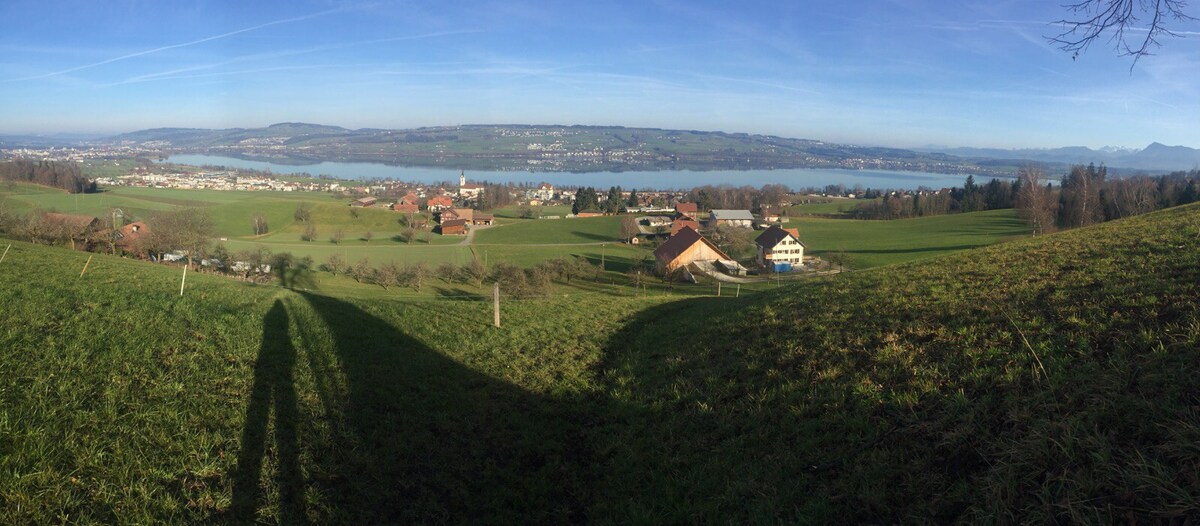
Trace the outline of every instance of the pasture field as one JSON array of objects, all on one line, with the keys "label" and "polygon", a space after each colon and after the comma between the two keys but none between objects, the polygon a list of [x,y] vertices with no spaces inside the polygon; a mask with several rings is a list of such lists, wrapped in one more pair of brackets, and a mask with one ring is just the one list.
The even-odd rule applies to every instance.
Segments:
[{"label": "pasture field", "polygon": [[15,242],[0,270],[0,503],[0,523],[235,523],[593,522],[680,523],[708,517],[734,523],[1083,522],[1114,516],[1141,522],[1184,521],[1200,512],[1200,415],[1196,413],[1200,355],[1200,204],[928,260],[771,287],[735,298],[588,293],[560,283],[562,295],[502,303],[503,328],[492,328],[490,302],[376,296],[360,299],[194,274],[180,297],[180,268],[96,255],[84,277],[79,276],[89,254]]},{"label": "pasture field", "polygon": [[[336,252],[354,260],[364,257],[377,261],[414,262],[425,258],[430,264],[464,261],[461,237],[432,235],[428,244],[419,238],[407,244],[395,238],[402,232],[401,215],[384,209],[355,209],[353,214],[347,200],[316,193],[282,192],[235,192],[119,187],[95,194],[73,195],[32,184],[0,185],[0,205],[5,211],[19,213],[37,209],[96,215],[105,219],[115,207],[124,211],[128,219],[144,219],[154,212],[180,206],[202,208],[214,218],[217,237],[233,252],[260,244],[275,252],[289,252],[323,262]],[[1027,235],[1029,231],[1011,209],[890,221],[868,221],[788,216],[786,226],[799,228],[811,254],[820,256],[844,251],[852,268],[866,268],[937,256]],[[651,249],[614,244],[620,233],[621,216],[529,220],[506,218],[493,228],[479,230],[472,241],[477,253],[485,250],[522,266],[531,266],[546,259],[585,252],[599,254],[599,246],[605,243],[616,257],[631,258],[651,254]],[[308,207],[317,233],[315,241],[301,241],[306,224],[293,219],[296,208],[302,204]],[[260,213],[268,219],[269,234],[253,237],[253,218]],[[338,230],[345,236],[340,244],[333,244],[329,238]],[[369,242],[363,238],[368,231],[374,236]]]},{"label": "pasture field", "polygon": [[804,199],[812,201],[808,203],[792,205],[786,208],[787,215],[792,216],[815,215],[838,215],[850,212],[856,205],[866,201],[861,200],[832,197],[805,197]]},{"label": "pasture field", "polygon": [[790,217],[784,226],[799,228],[801,240],[809,247],[806,253],[821,256],[842,252],[846,254],[849,266],[860,269],[924,259],[988,245],[1029,235],[1029,228],[1017,215],[1014,209],[997,210],[887,221]]},{"label": "pasture field", "polygon": [[482,230],[476,234],[474,243],[488,245],[506,244],[511,245],[607,243],[619,241],[622,216],[600,216],[602,217],[526,220],[522,220],[495,228]]}]

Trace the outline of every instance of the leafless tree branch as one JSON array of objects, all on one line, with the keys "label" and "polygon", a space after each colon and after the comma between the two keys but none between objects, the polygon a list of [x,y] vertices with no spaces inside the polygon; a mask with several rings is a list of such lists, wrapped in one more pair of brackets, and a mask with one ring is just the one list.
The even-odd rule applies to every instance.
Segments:
[{"label": "leafless tree branch", "polygon": [[[1179,36],[1168,28],[1168,23],[1196,20],[1186,13],[1187,0],[1082,0],[1076,3],[1062,5],[1074,16],[1054,22],[1063,27],[1063,31],[1046,39],[1075,58],[1088,49],[1092,43],[1108,34],[1107,40],[1121,56],[1133,56],[1133,67],[1141,57],[1152,55],[1153,49],[1161,45],[1159,38],[1163,36]],[[1144,18],[1149,20],[1148,26],[1138,25]],[[1144,38],[1133,35],[1145,32]]]}]

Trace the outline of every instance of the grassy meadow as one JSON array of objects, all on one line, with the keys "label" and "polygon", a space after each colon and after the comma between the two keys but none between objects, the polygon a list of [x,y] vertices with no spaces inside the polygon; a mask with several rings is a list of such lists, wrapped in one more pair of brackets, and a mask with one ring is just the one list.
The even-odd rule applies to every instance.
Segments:
[{"label": "grassy meadow", "polygon": [[1030,235],[1029,229],[1012,208],[979,212],[934,216],[890,221],[790,217],[784,226],[799,229],[801,239],[808,247],[806,254],[821,256],[839,252],[846,254],[849,266],[860,269],[918,260],[985,246]]},{"label": "grassy meadow", "polygon": [[[320,264],[336,253],[353,262],[365,258],[376,264],[425,262],[435,265],[445,262],[460,264],[485,253],[515,264],[529,267],[547,259],[579,254],[599,260],[601,251],[627,263],[636,258],[651,257],[652,248],[615,244],[619,236],[621,216],[530,220],[516,218],[516,208],[495,211],[502,218],[497,226],[479,230],[468,247],[463,237],[432,235],[427,241],[419,237],[408,243],[401,241],[400,215],[384,209],[356,209],[352,215],[348,201],[323,194],[284,192],[236,192],[117,187],[96,194],[70,195],[58,190],[26,184],[0,186],[0,206],[4,211],[22,213],[37,209],[109,217],[115,207],[122,210],[128,220],[144,219],[155,212],[183,206],[204,209],[214,218],[217,236],[231,253],[263,246],[274,252],[290,252],[299,257],[308,256]],[[869,221],[790,216],[786,226],[799,228],[810,254],[846,253],[849,266],[861,269],[942,255],[1028,235],[1028,230],[1011,209],[891,221]],[[296,208],[302,204],[309,207],[317,238],[309,242],[301,239],[306,225],[294,219]],[[270,232],[260,236],[253,235],[253,218],[259,214],[266,216]],[[339,230],[344,238],[335,245],[330,239]],[[833,202],[798,207],[834,206]],[[544,211],[559,212],[556,207],[546,207]]]},{"label": "grassy meadow", "polygon": [[185,294],[179,297],[179,268],[96,255],[82,278],[78,276],[88,254],[15,242],[0,270],[0,486],[0,523],[126,523],[699,522],[780,523],[1010,522],[1181,521],[1200,512],[1200,418],[1196,411],[1200,389],[1200,207],[1192,206],[918,262],[771,287],[735,298],[589,293],[503,303],[503,328],[492,328],[489,302],[341,296],[192,273]]}]

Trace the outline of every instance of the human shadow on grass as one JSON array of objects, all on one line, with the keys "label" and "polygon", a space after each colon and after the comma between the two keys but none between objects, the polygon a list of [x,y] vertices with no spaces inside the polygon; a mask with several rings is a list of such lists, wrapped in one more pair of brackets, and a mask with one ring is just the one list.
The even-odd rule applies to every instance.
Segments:
[{"label": "human shadow on grass", "polygon": [[[274,450],[278,457],[279,519],[281,523],[297,524],[306,522],[303,502],[304,484],[300,466],[297,427],[300,416],[294,377],[297,354],[289,336],[289,318],[282,301],[277,300],[264,319],[262,343],[254,368],[254,380],[247,409],[236,469],[233,478],[233,493],[232,512],[238,521],[252,521],[263,496],[260,490],[259,479],[270,441],[274,439]],[[274,413],[274,437],[270,434],[269,419]]]},{"label": "human shadow on grass", "polygon": [[[249,520],[264,497],[259,478],[267,436],[267,412],[276,412],[275,436],[279,447],[279,522],[303,522],[306,513],[319,522],[378,524],[442,522],[581,522],[588,504],[593,466],[580,401],[540,396],[465,367],[354,304],[317,294],[299,293],[272,308],[264,323],[264,345],[259,357],[234,484],[234,507],[238,520]],[[293,373],[298,355],[310,372],[323,415],[307,415],[298,426]],[[294,338],[304,343],[299,353],[288,342],[287,314],[289,310]],[[318,320],[328,328],[328,333],[312,328]]]}]

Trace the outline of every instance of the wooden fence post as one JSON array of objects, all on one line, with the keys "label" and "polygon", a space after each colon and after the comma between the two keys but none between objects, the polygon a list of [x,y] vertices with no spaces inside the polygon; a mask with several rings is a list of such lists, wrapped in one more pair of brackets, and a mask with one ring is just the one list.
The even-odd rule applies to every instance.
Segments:
[{"label": "wooden fence post", "polygon": [[90,254],[81,272],[80,277],[82,277],[86,271],[91,260],[93,256],[91,255]]},{"label": "wooden fence post", "polygon": [[189,265],[185,264],[183,271],[181,283],[180,294],[180,296],[182,296],[184,292],[184,288],[186,281],[186,279],[187,269]]},{"label": "wooden fence post", "polygon": [[721,295],[721,290],[722,284],[719,280],[717,283],[717,296],[720,297]]},{"label": "wooden fence post", "polygon": [[740,297],[740,284],[738,284],[737,287],[735,294],[735,298],[738,297]]},{"label": "wooden fence post", "polygon": [[11,247],[11,242],[6,248],[3,254],[4,255],[0,255],[0,263],[2,263],[8,252]]},{"label": "wooden fence post", "polygon": [[499,283],[495,283],[493,291],[494,317],[494,327],[501,327],[500,314],[500,292]]}]

